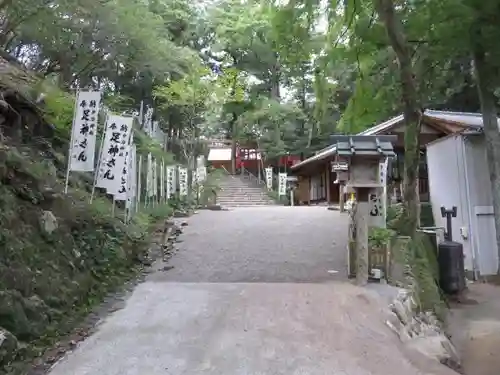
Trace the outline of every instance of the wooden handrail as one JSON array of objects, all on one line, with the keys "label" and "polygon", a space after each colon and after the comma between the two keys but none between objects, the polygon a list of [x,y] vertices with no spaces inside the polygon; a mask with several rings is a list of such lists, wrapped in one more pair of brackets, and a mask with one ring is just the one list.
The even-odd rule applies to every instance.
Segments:
[{"label": "wooden handrail", "polygon": [[265,183],[261,180],[247,169],[244,167],[242,167],[242,174],[245,178],[245,172],[246,172],[248,176],[253,178],[259,185]]},{"label": "wooden handrail", "polygon": [[233,179],[234,177],[222,164],[222,168],[226,173],[226,174],[232,177]]}]

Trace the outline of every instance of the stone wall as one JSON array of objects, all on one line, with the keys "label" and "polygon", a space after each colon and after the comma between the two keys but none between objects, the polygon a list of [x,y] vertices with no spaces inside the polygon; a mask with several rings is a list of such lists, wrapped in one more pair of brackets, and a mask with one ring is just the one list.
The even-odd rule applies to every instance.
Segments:
[{"label": "stone wall", "polygon": [[388,319],[386,323],[402,341],[408,349],[416,351],[425,356],[457,371],[461,370],[460,359],[456,349],[451,342],[445,331],[444,326],[432,312],[419,312],[416,300],[408,290],[401,290],[398,295],[392,302],[390,306],[391,311]]}]

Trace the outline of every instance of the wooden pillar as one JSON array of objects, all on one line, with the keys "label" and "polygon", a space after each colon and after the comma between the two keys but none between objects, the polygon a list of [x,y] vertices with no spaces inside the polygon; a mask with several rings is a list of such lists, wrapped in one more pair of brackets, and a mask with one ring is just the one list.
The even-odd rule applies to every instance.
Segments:
[{"label": "wooden pillar", "polygon": [[259,185],[261,182],[261,161],[258,156],[259,156],[259,154],[257,151],[256,155],[257,165],[257,174]]},{"label": "wooden pillar", "polygon": [[366,285],[368,281],[369,271],[369,259],[368,236],[369,203],[369,193],[370,189],[366,188],[356,188],[356,203],[354,221],[355,219],[356,237],[356,285]]},{"label": "wooden pillar", "polygon": [[339,182],[339,206],[340,212],[345,212],[345,193],[344,195],[345,186],[343,183]]},{"label": "wooden pillar", "polygon": [[328,204],[330,204],[331,200],[331,193],[330,189],[331,183],[331,176],[330,165],[328,162],[326,169],[326,179],[325,183],[326,189],[326,199]]},{"label": "wooden pillar", "polygon": [[308,176],[307,179],[307,204],[310,205],[311,203],[311,176]]}]

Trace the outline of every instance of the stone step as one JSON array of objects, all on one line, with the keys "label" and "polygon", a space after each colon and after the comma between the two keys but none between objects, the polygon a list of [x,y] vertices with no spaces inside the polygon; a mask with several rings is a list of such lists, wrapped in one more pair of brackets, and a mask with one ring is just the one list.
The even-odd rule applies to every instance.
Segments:
[{"label": "stone step", "polygon": [[270,202],[274,203],[274,201],[265,199],[218,199],[217,202],[222,202],[226,203],[231,202]]},{"label": "stone step", "polygon": [[252,192],[257,193],[266,192],[265,190],[257,188],[221,188],[220,191],[224,191],[239,192],[239,191],[246,192]]},{"label": "stone step", "polygon": [[268,195],[264,194],[219,194],[216,196],[220,197],[238,199],[236,198],[241,198],[254,197],[270,199],[270,198]]},{"label": "stone step", "polygon": [[243,179],[236,177],[232,178],[228,177],[219,181],[220,190],[217,195],[217,203],[221,204],[221,206],[230,207],[240,207],[263,206],[276,205],[276,202],[269,197],[265,189],[265,185],[260,185],[254,181]]},{"label": "stone step", "polygon": [[261,190],[252,190],[238,189],[230,190],[232,189],[227,189],[225,190],[219,190],[219,193],[224,194],[222,193],[231,194],[266,194],[266,192]]},{"label": "stone step", "polygon": [[240,197],[236,198],[228,197],[218,197],[217,200],[220,201],[268,201],[273,202],[273,200],[269,198],[265,197]]},{"label": "stone step", "polygon": [[231,194],[226,193],[224,194],[217,194],[218,197],[239,198],[237,197],[259,197],[268,198],[270,197],[266,194],[251,194],[239,193],[235,193]]},{"label": "stone step", "polygon": [[234,202],[230,203],[218,203],[219,205],[223,207],[246,207],[265,206],[275,206],[275,204],[269,203],[249,203]]}]

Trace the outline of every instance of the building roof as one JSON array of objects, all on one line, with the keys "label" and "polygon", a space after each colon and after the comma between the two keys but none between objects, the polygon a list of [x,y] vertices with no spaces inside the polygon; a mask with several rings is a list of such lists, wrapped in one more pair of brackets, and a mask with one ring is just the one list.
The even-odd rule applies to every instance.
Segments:
[{"label": "building roof", "polygon": [[[483,127],[482,114],[478,113],[458,112],[443,111],[429,110],[425,110],[424,116],[431,119],[441,120],[447,122],[459,125],[464,125],[467,127]],[[403,115],[399,115],[371,128],[370,128],[358,134],[361,135],[375,135],[388,130],[402,122],[404,119]],[[499,121],[499,127],[500,125],[500,119]]]},{"label": "building roof", "polygon": [[[441,111],[431,110],[425,110],[424,116],[432,121],[437,119],[440,123],[456,125],[464,127],[464,130],[468,128],[479,129],[483,127],[482,114],[477,113]],[[402,114],[386,121],[357,134],[358,135],[378,135],[389,130],[398,125],[404,120],[404,116]],[[314,155],[292,166],[291,171],[296,170],[305,165],[310,163],[328,158],[336,153],[336,145],[330,145],[330,146],[320,151]],[[449,132],[445,125],[443,131]],[[438,123],[436,125],[440,127],[443,126]],[[499,121],[499,129],[500,127],[500,118]]]},{"label": "building roof", "polygon": [[370,156],[379,155],[386,156],[395,156],[392,143],[396,140],[397,136],[383,135],[368,136],[352,135],[353,136],[345,135],[331,137],[336,143],[335,148],[338,155],[345,156],[361,155]]},{"label": "building roof", "polygon": [[210,161],[230,161],[232,157],[232,149],[230,148],[212,148],[209,150],[209,154],[207,160]]}]

